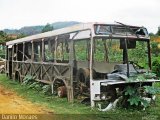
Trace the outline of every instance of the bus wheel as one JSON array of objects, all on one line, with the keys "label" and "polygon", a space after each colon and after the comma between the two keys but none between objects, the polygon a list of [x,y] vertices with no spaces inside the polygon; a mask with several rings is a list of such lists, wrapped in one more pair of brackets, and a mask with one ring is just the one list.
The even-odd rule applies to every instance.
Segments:
[{"label": "bus wheel", "polygon": [[67,90],[65,86],[60,86],[59,88],[58,86],[57,93],[58,97],[63,98],[61,97],[66,97],[67,95]]}]

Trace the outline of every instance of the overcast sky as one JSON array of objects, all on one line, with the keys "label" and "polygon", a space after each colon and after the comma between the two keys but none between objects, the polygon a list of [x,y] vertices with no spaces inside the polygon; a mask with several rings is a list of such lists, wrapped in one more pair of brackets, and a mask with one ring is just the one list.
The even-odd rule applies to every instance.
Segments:
[{"label": "overcast sky", "polygon": [[0,0],[0,29],[8,28],[11,29],[20,28],[24,26],[40,25],[44,25],[47,23],[51,23],[59,21],[68,21],[91,22],[106,22],[112,23],[110,22],[118,21],[126,24],[133,25],[143,26],[147,27],[149,32],[153,32],[153,33],[157,32],[158,28],[159,25],[160,27],[160,0]]}]

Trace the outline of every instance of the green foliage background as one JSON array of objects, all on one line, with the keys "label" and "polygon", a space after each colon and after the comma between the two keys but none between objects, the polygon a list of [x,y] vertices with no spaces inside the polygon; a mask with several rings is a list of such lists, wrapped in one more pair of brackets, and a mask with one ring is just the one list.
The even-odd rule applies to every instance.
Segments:
[{"label": "green foliage background", "polygon": [[48,23],[43,27],[42,32],[42,33],[54,30],[53,26],[50,24]]}]

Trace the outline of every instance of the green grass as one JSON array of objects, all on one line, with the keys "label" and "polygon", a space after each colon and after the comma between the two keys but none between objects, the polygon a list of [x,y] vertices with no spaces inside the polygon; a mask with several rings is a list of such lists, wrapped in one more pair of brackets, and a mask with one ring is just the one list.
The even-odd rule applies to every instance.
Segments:
[{"label": "green grass", "polygon": [[54,114],[63,114],[63,116],[67,118],[70,116],[70,117],[74,117],[74,119],[80,119],[85,120],[87,119],[92,120],[94,119],[99,120],[103,119],[112,120],[136,120],[134,119],[141,120],[156,120],[160,119],[160,98],[158,95],[156,102],[156,104],[148,108],[144,111],[140,110],[142,111],[120,108],[116,108],[118,109],[107,112],[99,112],[99,111],[95,109],[91,109],[90,106],[85,105],[78,102],[70,103],[68,103],[66,98],[58,98],[55,96],[48,96],[36,91],[37,90],[29,89],[25,86],[21,85],[13,80],[9,80],[5,75],[0,75],[0,84],[4,86],[6,88],[14,91],[19,95],[28,100],[34,103],[36,103],[45,106],[51,110],[53,110]]}]

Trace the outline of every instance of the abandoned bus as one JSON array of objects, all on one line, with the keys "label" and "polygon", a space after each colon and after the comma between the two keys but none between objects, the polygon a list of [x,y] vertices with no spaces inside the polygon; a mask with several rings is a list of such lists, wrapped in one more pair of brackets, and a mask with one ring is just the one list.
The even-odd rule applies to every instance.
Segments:
[{"label": "abandoned bus", "polygon": [[[6,74],[11,78],[23,82],[23,78],[27,75],[31,75],[35,77],[35,80],[43,83],[50,84],[52,89],[52,93],[56,93],[60,97],[67,95],[68,101],[73,101],[74,97],[80,94],[85,95],[90,97],[91,105],[93,107],[99,102],[106,101],[113,104],[118,97],[118,93],[124,90],[125,86],[130,85],[136,85],[140,83],[136,76],[144,73],[151,69],[150,41],[150,37],[149,36],[146,28],[142,27],[132,26],[126,25],[119,23],[112,24],[94,23],[85,23],[69,27],[35,35],[30,36],[7,42],[6,44],[7,48],[6,53]],[[156,80],[150,79],[146,81],[141,81],[143,85],[147,85],[151,86]],[[133,81],[129,81],[130,78],[133,78]]]}]

